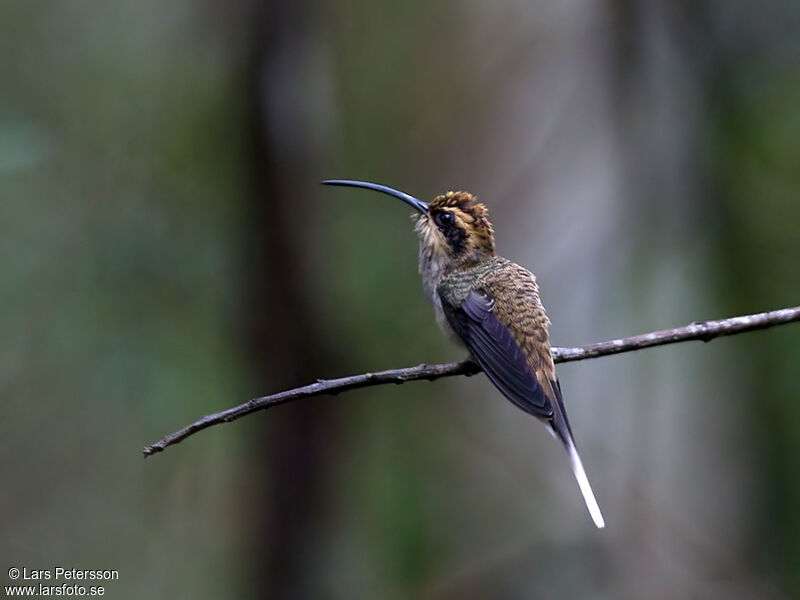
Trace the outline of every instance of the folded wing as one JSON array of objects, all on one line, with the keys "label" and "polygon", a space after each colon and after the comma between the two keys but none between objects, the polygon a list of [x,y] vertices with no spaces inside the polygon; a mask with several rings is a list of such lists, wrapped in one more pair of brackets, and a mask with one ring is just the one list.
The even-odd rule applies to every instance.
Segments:
[{"label": "folded wing", "polygon": [[510,400],[521,409],[535,416],[545,419],[552,417],[553,411],[551,400],[540,384],[526,357],[507,328],[499,321],[494,313],[494,301],[484,290],[472,290],[460,307],[445,307],[445,313],[456,334],[463,340],[474,359],[497,388]]}]

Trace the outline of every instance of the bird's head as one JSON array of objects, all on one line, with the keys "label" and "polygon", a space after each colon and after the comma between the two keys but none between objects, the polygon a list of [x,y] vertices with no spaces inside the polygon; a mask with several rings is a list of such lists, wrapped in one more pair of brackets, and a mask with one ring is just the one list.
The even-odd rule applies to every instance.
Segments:
[{"label": "bird's head", "polygon": [[436,197],[429,204],[400,191],[378,184],[348,180],[325,180],[324,184],[366,188],[393,196],[412,206],[420,213],[417,217],[416,228],[423,251],[439,259],[455,265],[466,265],[478,263],[495,256],[494,231],[488,219],[488,209],[471,194],[463,191],[451,191]]}]

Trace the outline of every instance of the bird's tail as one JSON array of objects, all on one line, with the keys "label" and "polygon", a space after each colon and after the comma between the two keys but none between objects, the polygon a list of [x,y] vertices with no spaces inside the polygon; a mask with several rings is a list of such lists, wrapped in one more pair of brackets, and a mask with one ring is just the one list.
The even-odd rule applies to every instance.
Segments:
[{"label": "bird's tail", "polygon": [[570,439],[564,443],[569,454],[572,469],[591,517],[597,528],[605,528],[605,523],[603,517],[587,477],[580,457],[573,440]]},{"label": "bird's tail", "polygon": [[587,477],[573,438],[570,425],[565,412],[561,395],[560,383],[556,380],[549,380],[551,391],[554,399],[552,420],[547,425],[552,435],[562,441],[569,455],[572,469],[592,519],[597,528],[605,528],[605,522]]}]

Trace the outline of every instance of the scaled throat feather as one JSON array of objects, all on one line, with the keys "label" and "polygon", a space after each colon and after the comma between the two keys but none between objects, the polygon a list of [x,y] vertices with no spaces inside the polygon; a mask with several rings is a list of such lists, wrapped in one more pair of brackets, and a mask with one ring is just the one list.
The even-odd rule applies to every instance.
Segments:
[{"label": "scaled throat feather", "polygon": [[426,216],[420,216],[417,221],[415,229],[419,236],[419,269],[424,293],[433,306],[436,320],[441,331],[456,344],[463,346],[463,342],[457,335],[450,325],[443,310],[442,303],[437,291],[437,287],[453,262],[448,255],[448,247],[442,235]]}]

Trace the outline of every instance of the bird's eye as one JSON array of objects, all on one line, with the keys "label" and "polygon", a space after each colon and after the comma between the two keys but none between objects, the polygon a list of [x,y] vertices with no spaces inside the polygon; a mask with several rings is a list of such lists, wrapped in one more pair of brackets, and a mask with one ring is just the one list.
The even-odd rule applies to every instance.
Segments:
[{"label": "bird's eye", "polygon": [[451,212],[447,211],[437,213],[434,217],[436,223],[440,228],[444,228],[449,226],[453,224],[454,220],[454,216]]}]

